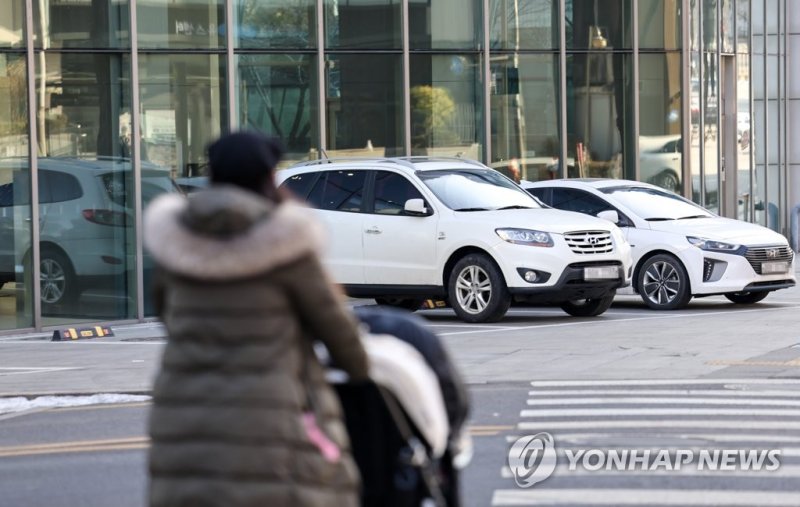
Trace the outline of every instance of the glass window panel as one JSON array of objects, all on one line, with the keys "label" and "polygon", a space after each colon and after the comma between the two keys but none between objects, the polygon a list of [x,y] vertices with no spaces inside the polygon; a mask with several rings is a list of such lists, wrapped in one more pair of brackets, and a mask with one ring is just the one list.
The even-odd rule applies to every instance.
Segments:
[{"label": "glass window panel", "polygon": [[717,23],[717,0],[702,0],[702,23],[703,49],[707,51],[716,51],[718,46],[717,41],[718,30]]},{"label": "glass window panel", "polygon": [[631,32],[631,0],[566,0],[566,21],[567,31],[566,38],[567,48],[582,49],[615,49],[632,47]]},{"label": "glass window panel", "polygon": [[30,219],[31,215],[30,198],[30,185],[26,64],[24,54],[0,54],[0,331],[33,326],[33,313],[31,277],[32,273],[29,258],[31,239]]},{"label": "glass window panel", "polygon": [[97,49],[130,47],[129,18],[129,9],[128,0],[101,0],[53,1],[41,2],[34,0],[33,7],[35,42],[36,47],[55,48],[90,48]]},{"label": "glass window panel", "polygon": [[40,119],[38,133],[40,206],[41,294],[43,325],[52,325],[75,321],[129,318],[135,316],[136,301],[134,207],[132,203],[133,177],[129,148],[131,104],[129,57],[111,54],[50,53],[37,60],[36,77],[36,96],[40,98],[37,115]]},{"label": "glass window panel", "polygon": [[401,49],[402,45],[401,28],[401,0],[324,0],[325,20],[325,40],[326,48]]},{"label": "glass window panel", "polygon": [[559,13],[557,0],[490,0],[489,6],[490,42],[490,47],[494,49],[554,49],[559,47],[558,27],[559,23]]},{"label": "glass window panel", "polygon": [[[227,90],[225,86],[225,68],[224,59],[217,55],[196,55],[141,54],[139,60],[141,137],[141,153],[143,177],[142,186],[143,208],[157,194],[175,186],[169,180],[176,180],[187,187],[204,180],[205,149],[208,144],[227,128]],[[144,309],[145,315],[152,315],[153,311],[150,287],[152,262],[145,256],[145,270]],[[161,176],[166,172],[167,180]]]},{"label": "glass window panel", "polygon": [[560,177],[559,106],[559,86],[558,55],[542,55],[512,54],[503,55],[493,54],[491,61],[491,129],[492,155],[491,166],[515,180],[539,180]]},{"label": "glass window panel", "polygon": [[750,160],[752,147],[751,138],[749,83],[749,77],[746,73],[742,74],[742,68],[746,67],[747,55],[740,53],[737,57],[740,75],[737,85],[737,140],[738,144],[737,157],[737,191],[738,197],[737,218],[747,221],[751,221],[750,208],[752,193],[750,178],[751,164]]},{"label": "glass window panel", "polygon": [[747,47],[749,46],[750,26],[750,0],[736,0],[736,20],[737,42],[737,52],[747,52]]},{"label": "glass window panel", "polygon": [[734,0],[721,0],[721,33],[722,51],[726,53],[731,53],[735,52],[735,41],[736,37],[734,23]]},{"label": "glass window panel", "polygon": [[643,49],[677,49],[681,47],[682,28],[680,14],[680,0],[639,0],[638,20],[639,24],[639,46]]},{"label": "glass window panel", "polygon": [[316,0],[296,0],[289,2],[282,0],[233,0],[234,6],[236,47],[247,48],[307,48],[316,46]]},{"label": "glass window panel", "polygon": [[767,129],[766,136],[767,160],[768,164],[772,165],[780,163],[783,155],[780,144],[781,139],[781,128],[780,122],[783,111],[777,100],[769,100],[767,103]]},{"label": "glass window panel", "polygon": [[764,0],[764,11],[766,19],[766,34],[775,34],[779,32],[779,22],[780,14],[782,14],[782,10],[779,5],[779,3],[785,3],[778,0]]},{"label": "glass window panel", "polygon": [[482,152],[482,85],[480,60],[472,55],[411,55],[410,62],[411,87],[410,92],[411,124],[411,143],[412,155],[462,156],[469,159],[482,160]]},{"label": "glass window panel", "polygon": [[241,127],[258,130],[281,139],[287,150],[281,165],[287,165],[295,161],[318,158],[319,146],[317,84],[315,58],[309,55],[293,54],[273,55],[237,55],[237,101]]},{"label": "glass window panel", "polygon": [[762,35],[764,34],[764,0],[754,0],[751,2],[752,6],[752,21],[751,25],[753,32],[753,34]]},{"label": "glass window panel", "polygon": [[337,211],[359,212],[362,206],[364,185],[367,171],[328,171],[323,173],[314,186],[308,197],[308,201],[311,206],[318,209]]},{"label": "glass window panel", "polygon": [[636,154],[631,137],[633,132],[633,111],[631,79],[631,57],[627,55],[616,55],[606,52],[596,52],[587,54],[567,55],[567,84],[568,176],[573,177],[605,177],[635,179]]},{"label": "glass window panel", "polygon": [[438,0],[434,2],[418,0],[410,0],[409,5],[409,41],[411,49],[467,49],[478,48],[482,39],[482,28],[481,3],[477,0]]},{"label": "glass window panel", "polygon": [[12,48],[25,46],[25,4],[24,0],[4,0],[0,5],[0,48]]},{"label": "glass window panel", "polygon": [[489,23],[490,47],[494,49],[554,49],[559,47],[558,24],[558,2],[553,0],[489,0]]},{"label": "glass window panel", "polygon": [[172,0],[168,2],[161,0],[137,0],[138,29],[138,44],[140,48],[164,48],[173,49],[196,48],[220,48],[225,46],[225,0]]},{"label": "glass window panel", "polygon": [[326,80],[327,93],[326,97],[327,143],[329,156],[354,156],[377,157],[400,155],[404,154],[404,140],[401,59],[399,55],[361,55],[329,55],[326,67],[327,71]]},{"label": "glass window panel", "polygon": [[682,126],[681,103],[681,56],[678,52],[667,54],[640,54],[640,117],[639,160],[640,180],[654,184],[671,191],[681,193],[682,171],[682,153],[683,145],[681,133]]},{"label": "glass window panel", "polygon": [[702,55],[704,60],[702,100],[704,123],[704,163],[703,167],[705,190],[704,206],[715,213],[719,210],[719,156],[718,152],[719,114],[718,87],[719,73],[717,65],[719,55],[705,51]]},{"label": "glass window panel", "polygon": [[780,196],[780,191],[781,187],[780,182],[780,167],[776,165],[769,165],[767,168],[767,179],[766,198],[765,211],[767,223],[767,227],[777,232],[781,232],[782,224],[781,215],[779,206],[781,201]]},{"label": "glass window panel", "polygon": [[690,130],[691,142],[689,148],[689,159],[691,179],[691,199],[699,204],[701,200],[699,182],[702,161],[700,120],[701,102],[700,71],[701,64],[700,53],[693,50],[690,55],[691,64],[690,65],[691,71],[690,84],[691,82],[690,97]]},{"label": "glass window panel", "polygon": [[280,185],[290,191],[293,195],[302,200],[306,200],[312,185],[318,180],[319,173],[301,173],[287,179]]},{"label": "glass window panel", "polygon": [[753,189],[754,215],[755,223],[765,226],[767,226],[766,172],[765,165],[757,164],[755,171],[755,188]]},{"label": "glass window panel", "polygon": [[689,19],[690,31],[690,49],[693,51],[700,51],[700,11],[699,0],[693,0],[690,4],[690,15]]},{"label": "glass window panel", "polygon": [[762,165],[766,163],[765,152],[765,145],[764,141],[766,124],[765,109],[765,100],[761,100],[756,97],[753,104],[754,119],[752,123],[752,136],[751,143],[754,151],[755,161],[756,165]]}]

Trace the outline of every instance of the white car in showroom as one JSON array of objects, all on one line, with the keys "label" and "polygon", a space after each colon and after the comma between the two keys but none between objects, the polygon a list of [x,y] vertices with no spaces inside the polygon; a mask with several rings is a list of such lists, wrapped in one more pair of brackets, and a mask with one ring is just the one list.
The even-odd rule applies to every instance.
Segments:
[{"label": "white car in showroom", "polygon": [[309,161],[277,173],[280,184],[314,207],[330,233],[326,264],[351,297],[374,298],[380,303],[416,309],[427,298],[446,298],[462,321],[487,322],[501,320],[513,300],[559,304],[569,315],[592,316],[601,314],[610,306],[617,288],[630,284],[631,254],[620,229],[608,221],[544,207],[510,179],[478,162],[455,158],[410,157],[406,158]]},{"label": "white car in showroom", "polygon": [[664,310],[682,308],[693,297],[722,295],[737,304],[751,304],[762,300],[772,291],[794,286],[796,282],[794,272],[794,254],[785,237],[767,228],[751,223],[720,217],[678,195],[646,183],[623,180],[598,179],[594,180],[558,180],[522,183],[523,187],[546,204],[558,209],[573,211],[609,219],[621,227],[633,250],[634,266],[632,290],[636,292],[650,308]]}]

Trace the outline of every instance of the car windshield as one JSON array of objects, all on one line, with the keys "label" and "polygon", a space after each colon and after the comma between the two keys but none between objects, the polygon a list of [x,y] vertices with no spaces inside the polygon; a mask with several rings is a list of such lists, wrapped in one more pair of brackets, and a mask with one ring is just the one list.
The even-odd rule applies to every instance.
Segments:
[{"label": "car windshield", "polygon": [[643,219],[649,221],[682,220],[711,217],[715,215],[692,202],[676,194],[655,188],[627,186],[621,186],[601,189],[603,193],[611,196]]},{"label": "car windshield", "polygon": [[448,207],[456,211],[479,211],[505,209],[536,208],[542,207],[528,194],[509,179],[492,169],[449,169],[447,170],[421,171],[417,174],[426,186]]}]

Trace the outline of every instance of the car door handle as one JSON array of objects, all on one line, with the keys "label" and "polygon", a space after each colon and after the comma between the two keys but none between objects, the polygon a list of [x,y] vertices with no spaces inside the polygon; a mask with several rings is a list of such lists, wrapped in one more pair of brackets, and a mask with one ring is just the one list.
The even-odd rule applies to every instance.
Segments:
[{"label": "car door handle", "polygon": [[365,230],[365,233],[370,234],[380,234],[383,232],[377,227],[372,227],[370,228]]}]

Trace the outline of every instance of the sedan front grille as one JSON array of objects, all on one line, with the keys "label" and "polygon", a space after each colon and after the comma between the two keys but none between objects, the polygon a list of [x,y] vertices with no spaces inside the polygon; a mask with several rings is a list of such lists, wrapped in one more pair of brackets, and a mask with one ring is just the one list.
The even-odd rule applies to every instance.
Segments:
[{"label": "sedan front grille", "polygon": [[565,233],[564,237],[568,245],[573,252],[580,255],[608,253],[613,252],[613,243],[610,232],[604,231],[582,231],[578,232],[573,232]]},{"label": "sedan front grille", "polygon": [[762,262],[787,261],[791,263],[794,254],[789,246],[783,245],[777,245],[775,246],[753,247],[747,248],[745,255],[746,258],[757,274],[762,274]]}]

